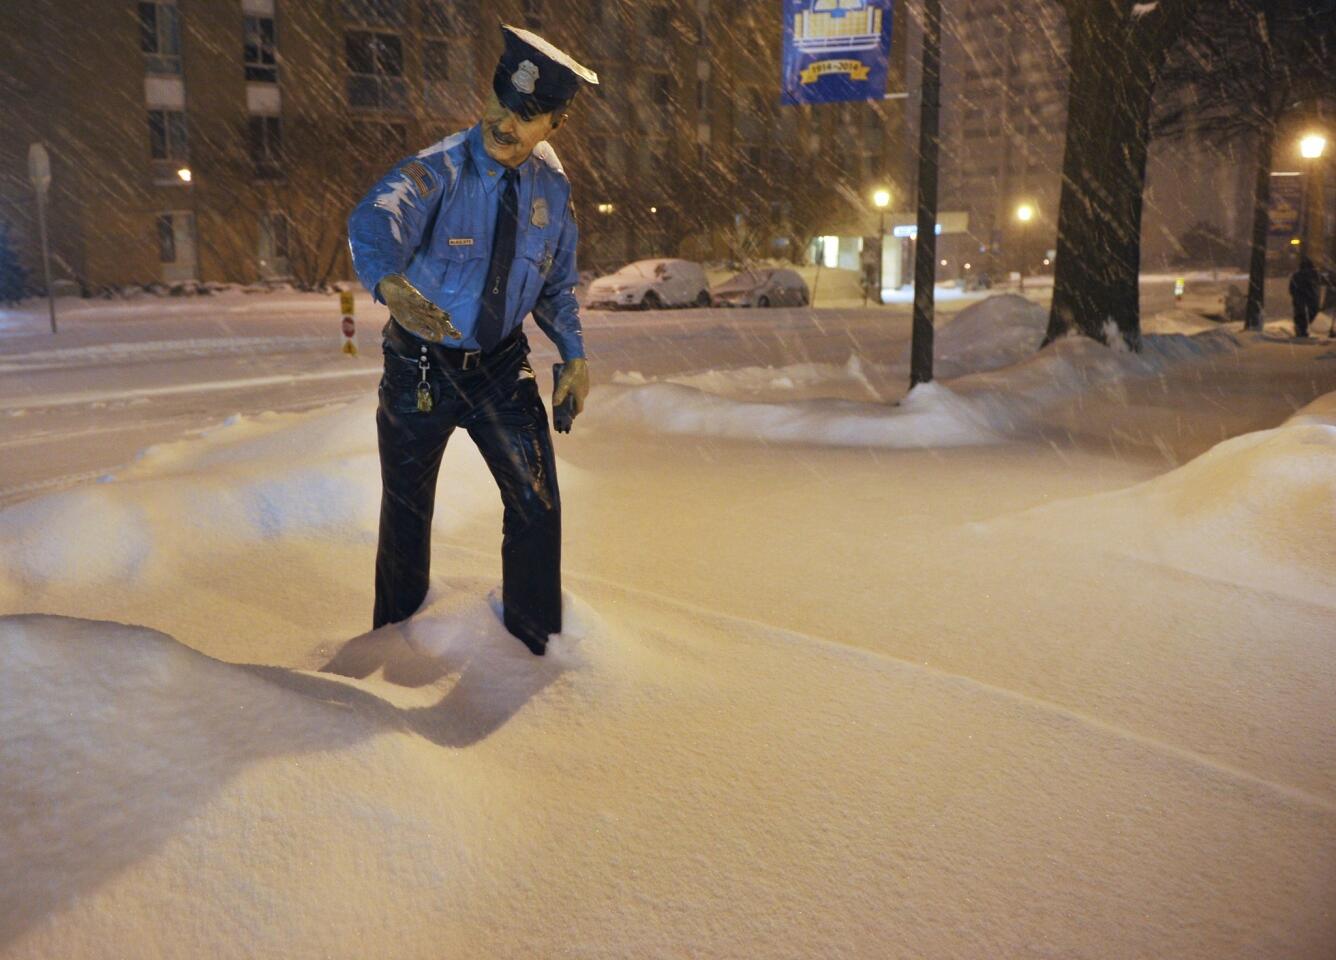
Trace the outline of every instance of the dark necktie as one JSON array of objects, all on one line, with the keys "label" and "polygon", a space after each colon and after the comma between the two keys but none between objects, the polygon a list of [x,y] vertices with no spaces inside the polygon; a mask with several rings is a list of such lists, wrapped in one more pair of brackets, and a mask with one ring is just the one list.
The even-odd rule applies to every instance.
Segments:
[{"label": "dark necktie", "polygon": [[502,338],[506,316],[506,293],[510,268],[515,255],[518,220],[517,172],[508,168],[503,177],[503,188],[497,214],[490,263],[483,295],[475,337],[482,351],[490,352]]}]

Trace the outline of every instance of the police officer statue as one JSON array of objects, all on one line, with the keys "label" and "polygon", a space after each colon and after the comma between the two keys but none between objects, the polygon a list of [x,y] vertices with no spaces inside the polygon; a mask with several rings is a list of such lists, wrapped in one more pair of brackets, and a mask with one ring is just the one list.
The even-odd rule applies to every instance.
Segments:
[{"label": "police officer statue", "polygon": [[529,312],[558,349],[565,365],[553,396],[554,407],[569,399],[578,414],[590,387],[575,293],[577,229],[570,202],[570,186],[547,140],[567,117],[563,111],[583,83],[597,84],[597,76],[543,39],[525,30],[504,26],[504,48],[480,122],[397,164],[355,207],[348,222],[353,265],[360,280],[392,313],[384,331],[384,369],[377,413],[382,488],[373,627],[406,619],[419,608],[428,590],[431,528],[438,471],[447,441],[456,427],[465,428],[483,456],[503,497],[503,601],[505,626],[535,654],[544,654],[548,636],[562,630],[560,570],[560,501],[547,417],[530,364],[522,322]]}]

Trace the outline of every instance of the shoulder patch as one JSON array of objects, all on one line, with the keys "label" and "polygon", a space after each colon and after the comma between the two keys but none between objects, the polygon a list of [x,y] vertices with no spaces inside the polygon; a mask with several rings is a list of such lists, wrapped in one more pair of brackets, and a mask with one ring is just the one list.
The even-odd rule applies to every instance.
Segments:
[{"label": "shoulder patch", "polygon": [[436,187],[435,179],[424,164],[416,159],[402,166],[401,171],[415,186],[420,197],[425,198],[431,195]]}]

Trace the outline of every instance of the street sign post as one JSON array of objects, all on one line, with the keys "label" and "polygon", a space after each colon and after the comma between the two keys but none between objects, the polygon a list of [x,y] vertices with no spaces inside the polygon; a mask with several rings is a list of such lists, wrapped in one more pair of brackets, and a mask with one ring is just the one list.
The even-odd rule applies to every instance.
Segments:
[{"label": "street sign post", "polygon": [[48,296],[50,323],[53,334],[57,333],[57,326],[51,277],[49,247],[46,219],[47,196],[51,182],[50,161],[48,153],[43,144],[35,143],[30,145],[28,157],[29,175],[37,195],[39,227],[42,246],[44,277]]},{"label": "street sign post", "polygon": [[354,302],[352,293],[344,290],[340,295],[340,304],[342,316],[341,327],[343,338],[342,352],[351,356],[357,356],[357,349],[355,337]]}]

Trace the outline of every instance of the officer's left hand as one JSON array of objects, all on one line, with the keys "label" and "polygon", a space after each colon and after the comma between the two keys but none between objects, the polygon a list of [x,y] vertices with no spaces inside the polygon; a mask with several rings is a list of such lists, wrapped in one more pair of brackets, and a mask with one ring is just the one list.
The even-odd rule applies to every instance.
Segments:
[{"label": "officer's left hand", "polygon": [[559,406],[570,395],[573,399],[573,412],[577,415],[582,412],[590,387],[587,361],[583,358],[576,358],[566,362],[559,381],[555,388],[553,396],[553,406]]}]

